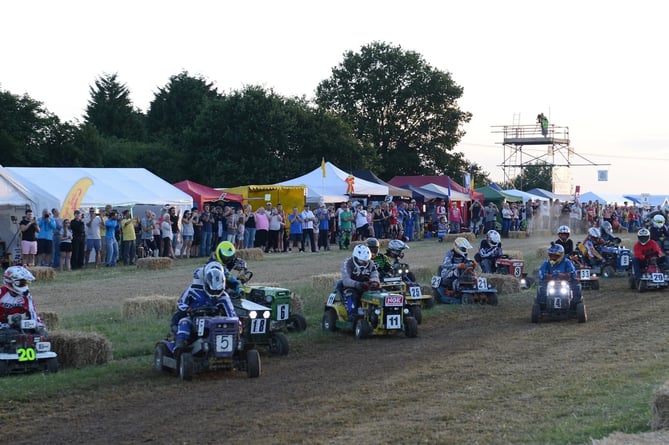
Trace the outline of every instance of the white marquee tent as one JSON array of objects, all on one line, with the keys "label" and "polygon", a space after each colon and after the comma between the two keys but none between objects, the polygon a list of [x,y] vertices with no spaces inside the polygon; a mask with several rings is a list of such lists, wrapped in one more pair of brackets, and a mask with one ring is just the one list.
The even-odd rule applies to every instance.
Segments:
[{"label": "white marquee tent", "polygon": [[[302,176],[278,183],[278,185],[286,185],[295,186],[299,185],[306,186],[307,193],[306,200],[309,203],[317,203],[321,202],[330,203],[334,203],[348,201],[351,197],[346,193],[348,185],[346,181],[349,174],[329,162],[325,162],[325,176],[323,173],[323,167],[321,166]],[[364,180],[360,178],[354,177],[353,193],[350,195],[355,197],[370,196],[385,196],[389,194],[388,187],[380,184]]]},{"label": "white marquee tent", "polygon": [[19,248],[18,223],[24,215],[27,208],[32,209],[35,217],[40,216],[42,209],[60,208],[60,200],[40,187],[34,186],[28,186],[15,178],[6,168],[0,166],[0,257],[10,253],[14,256],[14,251]]},{"label": "white marquee tent", "polygon": [[192,197],[144,168],[118,168],[50,167],[12,167],[6,169],[20,182],[28,186],[33,185],[47,190],[64,203],[69,192],[76,183],[83,178],[88,178],[93,182],[84,195],[81,204],[82,208],[94,207],[101,208],[108,204],[117,207],[132,208],[139,205],[160,206],[174,206],[181,210],[192,207]]}]

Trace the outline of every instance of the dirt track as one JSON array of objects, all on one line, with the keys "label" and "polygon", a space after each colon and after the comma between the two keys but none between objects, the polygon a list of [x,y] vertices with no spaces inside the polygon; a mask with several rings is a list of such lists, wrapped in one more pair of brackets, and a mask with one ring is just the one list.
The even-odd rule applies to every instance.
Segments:
[{"label": "dirt track", "polygon": [[[541,443],[540,430],[555,426],[549,415],[579,416],[580,405],[542,397],[546,388],[563,385],[566,393],[586,391],[589,379],[615,374],[626,380],[640,362],[667,364],[667,331],[664,316],[669,308],[669,298],[662,292],[639,294],[627,290],[623,279],[613,279],[603,284],[601,291],[585,293],[590,322],[579,325],[574,321],[531,324],[529,320],[532,292],[500,298],[499,307],[463,306],[442,307],[425,316],[418,338],[392,337],[355,341],[349,333],[319,334],[313,343],[298,343],[287,357],[263,357],[263,376],[248,380],[243,373],[199,375],[189,384],[167,375],[151,375],[151,369],[121,387],[106,387],[102,381],[97,393],[64,397],[38,404],[36,422],[20,421],[8,413],[3,426],[12,426],[14,443],[116,443],[162,443],[187,444],[206,443],[303,444],[451,443]],[[423,261],[441,257],[443,249],[430,252],[416,249],[415,254]],[[323,256],[319,261],[340,262]],[[41,306],[50,310],[51,301]],[[59,299],[59,291],[52,298]]]}]

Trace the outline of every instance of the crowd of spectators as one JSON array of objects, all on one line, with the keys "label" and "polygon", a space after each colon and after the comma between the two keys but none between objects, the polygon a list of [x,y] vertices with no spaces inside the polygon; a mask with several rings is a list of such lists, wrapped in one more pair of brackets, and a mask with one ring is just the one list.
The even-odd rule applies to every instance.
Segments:
[{"label": "crowd of spectators", "polygon": [[39,218],[28,208],[20,222],[22,264],[48,266],[63,270],[74,270],[86,267],[113,267],[118,264],[134,265],[138,257],[155,256],[174,258],[208,257],[219,242],[228,240],[238,249],[260,248],[266,253],[305,252],[329,251],[333,245],[347,250],[353,241],[370,237],[409,240],[420,239],[424,230],[437,232],[439,220],[452,234],[470,230],[478,235],[501,228],[501,237],[508,237],[509,231],[524,230],[531,234],[534,230],[546,230],[556,233],[558,226],[567,225],[573,234],[586,233],[588,228],[609,221],[615,231],[637,232],[647,214],[656,209],[646,209],[626,203],[603,205],[597,201],[584,203],[541,200],[530,200],[525,203],[502,203],[501,209],[492,202],[484,203],[474,200],[461,208],[454,202],[449,206],[438,198],[424,207],[418,205],[415,200],[370,202],[351,201],[334,204],[306,205],[285,210],[282,205],[269,202],[254,211],[250,204],[239,208],[205,204],[202,210],[191,208],[179,214],[175,207],[162,208],[158,213],[147,209],[143,215],[133,215],[129,209],[117,210],[108,205],[103,209],[76,210],[71,220],[61,218],[57,209],[43,209]]}]

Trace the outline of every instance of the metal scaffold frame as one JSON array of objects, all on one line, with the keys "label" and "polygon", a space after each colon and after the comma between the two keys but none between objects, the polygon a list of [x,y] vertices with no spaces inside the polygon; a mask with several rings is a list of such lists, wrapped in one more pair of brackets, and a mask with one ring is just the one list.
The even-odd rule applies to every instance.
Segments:
[{"label": "metal scaffold frame", "polygon": [[[532,125],[522,125],[518,124],[499,126],[493,126],[493,133],[502,134],[503,142],[495,142],[503,146],[503,163],[498,165],[503,169],[505,183],[511,183],[514,178],[523,173],[523,169],[530,165],[541,164],[552,167],[564,167],[587,166],[608,165],[610,164],[597,164],[576,153],[570,145],[569,128],[550,124],[545,131],[539,123]],[[537,147],[537,149],[529,151],[525,149],[526,146]],[[539,150],[537,146],[545,146],[545,150]],[[572,158],[579,158],[577,162],[573,162]]]}]

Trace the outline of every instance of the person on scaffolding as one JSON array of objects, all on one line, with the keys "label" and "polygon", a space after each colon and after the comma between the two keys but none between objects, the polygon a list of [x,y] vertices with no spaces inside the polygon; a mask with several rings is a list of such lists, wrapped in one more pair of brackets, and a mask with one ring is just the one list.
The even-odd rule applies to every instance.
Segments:
[{"label": "person on scaffolding", "polygon": [[543,136],[546,137],[548,136],[548,120],[543,113],[540,113],[537,117],[537,122],[541,127],[541,131]]}]

